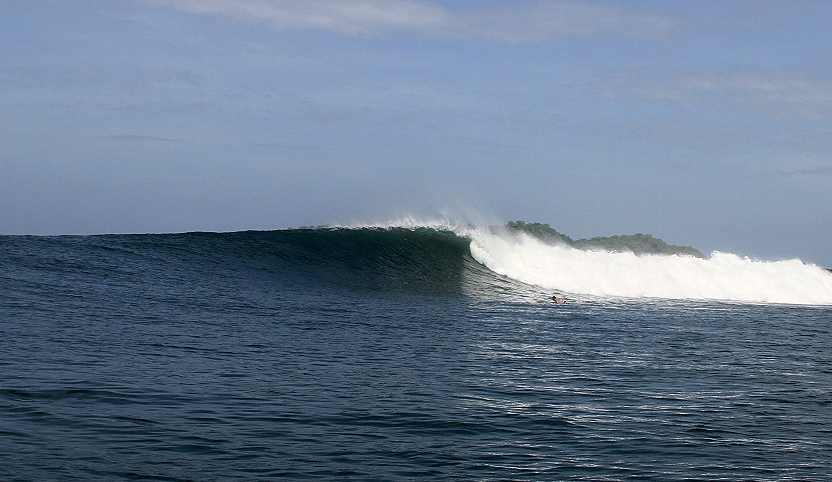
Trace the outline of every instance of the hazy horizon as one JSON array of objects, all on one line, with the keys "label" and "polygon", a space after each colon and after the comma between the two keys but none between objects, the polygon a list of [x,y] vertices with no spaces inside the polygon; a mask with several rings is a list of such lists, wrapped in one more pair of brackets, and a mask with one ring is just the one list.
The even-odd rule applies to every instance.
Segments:
[{"label": "hazy horizon", "polygon": [[575,238],[647,233],[671,243],[771,260],[795,258],[831,267],[832,177],[832,64],[829,51],[832,4],[818,1],[777,2],[543,1],[498,2],[381,0],[212,0],[80,0],[76,2],[0,0],[0,104],[6,117],[0,135],[0,233],[33,235],[265,230],[309,225],[378,222],[409,216],[503,223],[512,220],[546,223]]}]

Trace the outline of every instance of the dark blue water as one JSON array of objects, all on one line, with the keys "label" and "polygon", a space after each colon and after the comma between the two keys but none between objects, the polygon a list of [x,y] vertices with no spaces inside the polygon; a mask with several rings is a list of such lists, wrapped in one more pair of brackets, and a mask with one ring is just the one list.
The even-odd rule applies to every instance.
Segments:
[{"label": "dark blue water", "polygon": [[0,480],[832,480],[832,308],[699,303],[655,300],[574,299],[564,306],[550,303],[548,293],[495,276],[470,259],[464,238],[431,230],[299,230],[257,233],[59,237],[0,237]]}]

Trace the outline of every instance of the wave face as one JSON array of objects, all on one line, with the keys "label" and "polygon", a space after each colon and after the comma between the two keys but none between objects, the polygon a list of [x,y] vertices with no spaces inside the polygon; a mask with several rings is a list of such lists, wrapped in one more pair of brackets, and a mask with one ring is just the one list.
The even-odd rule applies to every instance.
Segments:
[{"label": "wave face", "polygon": [[527,234],[492,229],[474,231],[469,249],[475,259],[495,272],[522,282],[545,288],[579,294],[607,297],[646,297],[676,299],[699,299],[765,303],[803,304],[816,305],[832,304],[832,274],[817,266],[807,265],[796,259],[770,262],[746,259],[733,254],[715,252],[707,259],[686,256],[636,255],[629,253],[613,253],[601,251],[584,251],[568,247],[547,245]]},{"label": "wave face", "polygon": [[273,264],[270,268],[284,272],[291,271],[295,276],[310,277],[332,286],[354,289],[456,295],[469,293],[472,285],[487,286],[501,283],[501,278],[475,261],[470,255],[469,240],[451,231],[424,227],[365,227],[361,228],[325,228],[288,230],[247,234],[261,243],[255,251],[265,264]]},{"label": "wave face", "polygon": [[493,272],[477,261],[470,254],[470,238],[443,227],[392,226],[380,227],[365,226],[357,228],[322,228],[220,233],[141,234],[125,235],[36,237],[0,237],[20,246],[21,252],[37,250],[42,258],[35,267],[25,254],[19,260],[38,271],[53,270],[66,276],[82,274],[105,278],[144,279],[159,283],[199,278],[202,284],[220,283],[226,286],[228,279],[274,286],[282,293],[299,292],[329,296],[345,290],[397,292],[403,293],[482,297],[539,295],[539,290]]}]

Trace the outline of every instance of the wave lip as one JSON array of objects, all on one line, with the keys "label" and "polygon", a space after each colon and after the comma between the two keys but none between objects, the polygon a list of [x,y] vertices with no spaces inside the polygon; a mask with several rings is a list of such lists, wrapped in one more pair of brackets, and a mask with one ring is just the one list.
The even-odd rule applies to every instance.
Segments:
[{"label": "wave lip", "polygon": [[471,254],[478,261],[496,273],[530,284],[553,290],[596,296],[665,298],[670,299],[699,299],[767,303],[818,305],[832,304],[832,274],[817,266],[805,264],[797,259],[770,262],[753,260],[728,253],[714,252],[707,260],[691,256],[667,255],[637,255],[627,252],[585,251],[571,247],[546,244],[527,234],[500,230],[478,229],[471,236]]}]

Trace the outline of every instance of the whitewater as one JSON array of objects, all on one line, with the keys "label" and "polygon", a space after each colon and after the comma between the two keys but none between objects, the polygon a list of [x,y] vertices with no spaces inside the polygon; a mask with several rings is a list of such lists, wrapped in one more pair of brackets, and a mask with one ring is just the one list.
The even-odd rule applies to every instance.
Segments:
[{"label": "whitewater", "polygon": [[832,305],[832,273],[823,268],[794,259],[772,261],[758,260],[715,250],[707,259],[676,255],[637,255],[630,252],[610,252],[599,250],[583,250],[567,246],[548,244],[529,234],[496,226],[479,226],[443,220],[426,221],[414,218],[403,218],[389,223],[367,224],[352,227],[408,228],[425,227],[453,232],[470,240],[470,253],[475,260],[497,274],[531,285],[574,296],[734,301],[738,302],[813,305]]}]

